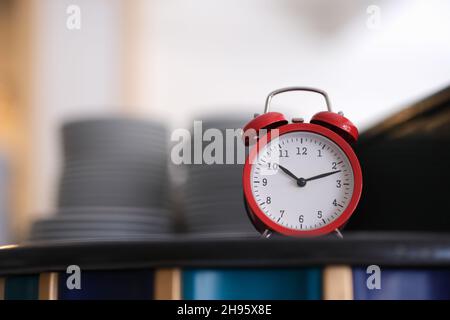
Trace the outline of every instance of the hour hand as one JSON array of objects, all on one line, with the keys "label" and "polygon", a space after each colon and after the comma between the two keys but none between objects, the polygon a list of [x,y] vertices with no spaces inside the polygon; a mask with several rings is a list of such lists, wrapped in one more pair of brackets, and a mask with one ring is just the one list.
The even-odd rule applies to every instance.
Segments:
[{"label": "hour hand", "polygon": [[279,168],[285,173],[291,177],[296,180],[300,179],[298,178],[290,171],[284,167],[280,165],[279,164]]}]

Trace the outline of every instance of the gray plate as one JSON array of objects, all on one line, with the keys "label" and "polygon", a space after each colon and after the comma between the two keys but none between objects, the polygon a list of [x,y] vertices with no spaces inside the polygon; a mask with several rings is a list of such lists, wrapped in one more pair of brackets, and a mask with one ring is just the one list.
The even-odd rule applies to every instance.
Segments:
[{"label": "gray plate", "polygon": [[216,220],[201,220],[197,221],[187,220],[185,223],[187,226],[195,228],[200,228],[208,226],[216,226],[219,228],[229,228],[235,226],[239,226],[243,225],[244,226],[251,225],[251,223],[248,218],[246,219],[233,219],[233,222],[220,221]]},{"label": "gray plate", "polygon": [[[183,220],[190,223],[239,223],[248,220],[248,216],[246,211],[238,211],[235,209],[232,211],[216,212],[210,211],[198,212],[198,211],[191,213],[187,212],[183,217]],[[213,212],[213,214],[210,213]]]},{"label": "gray plate", "polygon": [[190,230],[208,230],[209,228],[213,228],[216,230],[229,230],[234,228],[237,229],[252,229],[254,228],[252,224],[248,219],[247,221],[245,221],[234,223],[222,223],[218,224],[210,223],[212,224],[206,223],[188,223],[186,227]]},{"label": "gray plate", "polygon": [[149,155],[163,153],[168,153],[169,147],[165,141],[146,141],[142,142],[134,140],[127,141],[113,140],[107,143],[86,138],[85,141],[80,140],[78,143],[65,143],[63,149],[66,155],[81,153],[81,154],[88,153],[86,154],[97,153],[108,153],[120,155],[128,153],[132,155]]},{"label": "gray plate", "polygon": [[194,177],[190,177],[185,186],[186,191],[190,191],[210,189],[210,188],[225,189],[227,188],[231,190],[235,188],[238,188],[242,190],[242,175],[227,175],[222,177],[218,175],[212,175],[208,178],[198,177],[200,176]]},{"label": "gray plate", "polygon": [[169,171],[166,167],[160,166],[156,166],[148,165],[150,166],[139,168],[114,167],[94,168],[87,167],[83,168],[67,168],[63,170],[60,176],[62,178],[70,178],[101,177],[107,177],[111,176],[118,177],[127,177],[134,178],[137,176],[141,176],[147,179],[161,178],[168,177]]},{"label": "gray plate", "polygon": [[72,184],[74,185],[67,185],[61,186],[59,194],[62,197],[74,199],[89,199],[99,197],[106,199],[126,199],[153,200],[153,198],[166,197],[168,196],[168,190],[167,190],[161,186],[147,187],[119,185],[110,185],[102,189],[98,184],[94,185]]},{"label": "gray plate", "polygon": [[241,181],[243,172],[243,167],[236,168],[224,168],[216,167],[214,168],[202,168],[194,169],[192,168],[187,170],[188,182],[193,181],[209,179],[216,177],[223,179],[227,177],[232,180]]},{"label": "gray plate", "polygon": [[95,181],[90,181],[86,180],[84,181],[60,183],[59,195],[76,196],[74,197],[83,196],[96,196],[119,197],[124,196],[128,198],[134,196],[138,197],[155,195],[160,196],[168,192],[168,183],[149,183],[127,182],[125,181],[121,183],[113,181],[109,182]]},{"label": "gray plate", "polygon": [[84,129],[79,128],[68,130],[63,130],[62,135],[63,141],[76,143],[82,141],[93,139],[93,141],[106,142],[118,140],[125,141],[133,140],[145,143],[156,141],[169,141],[169,133],[167,129],[161,130],[154,129],[144,130],[137,130],[126,128],[108,127],[104,126],[102,127],[98,126]]},{"label": "gray plate", "polygon": [[212,221],[216,220],[219,221],[223,221],[239,219],[244,219],[247,215],[246,209],[242,209],[235,207],[228,210],[213,208],[214,207],[203,210],[199,210],[185,211],[185,220],[194,221],[207,221],[205,220]]},{"label": "gray plate", "polygon": [[98,178],[104,179],[113,178],[121,178],[136,179],[141,180],[145,179],[149,180],[161,178],[167,178],[168,174],[168,170],[161,169],[159,170],[155,170],[150,167],[145,170],[121,169],[123,170],[117,169],[102,170],[100,169],[84,169],[80,170],[70,169],[64,171],[62,177],[68,179]]},{"label": "gray plate", "polygon": [[171,228],[171,224],[159,225],[147,225],[125,224],[125,222],[122,226],[115,224],[99,224],[89,223],[74,222],[69,224],[38,224],[33,227],[33,232],[56,232],[85,231],[99,231],[118,232],[122,231],[127,232],[145,232],[163,230],[167,230]]},{"label": "gray plate", "polygon": [[186,183],[187,187],[200,185],[213,185],[224,184],[222,185],[242,184],[242,172],[212,172],[209,174],[201,174],[189,175]]},{"label": "gray plate", "polygon": [[146,208],[124,207],[77,207],[75,208],[58,208],[58,215],[88,215],[93,214],[97,215],[104,214],[109,215],[107,214],[126,215],[136,215],[146,217],[146,216],[150,217],[157,216],[166,217],[171,215],[171,211],[161,208]]},{"label": "gray plate", "polygon": [[32,228],[33,232],[49,232],[58,231],[62,232],[71,231],[103,231],[114,232],[118,231],[137,232],[144,232],[158,230],[166,230],[171,228],[172,224],[169,218],[161,218],[137,216],[109,215],[101,214],[96,216],[90,215],[70,215],[58,216],[53,219],[42,220],[35,222]]},{"label": "gray plate", "polygon": [[130,134],[121,132],[107,131],[108,132],[86,133],[87,132],[82,133],[80,132],[75,135],[65,135],[63,138],[64,145],[68,147],[87,147],[97,145],[113,146],[116,145],[130,146],[139,148],[140,147],[165,146],[166,148],[169,144],[169,136],[165,133],[160,133],[156,132],[151,134]]},{"label": "gray plate", "polygon": [[203,210],[207,208],[212,208],[210,207],[217,208],[223,210],[229,210],[232,208],[244,208],[244,204],[243,199],[242,197],[240,200],[233,201],[229,201],[220,199],[216,201],[206,201],[194,203],[187,205],[186,203],[186,208],[188,208],[191,210],[195,209],[199,210]]},{"label": "gray plate", "polygon": [[111,118],[83,119],[68,122],[62,127],[62,131],[66,134],[81,132],[86,132],[98,130],[102,131],[109,130],[118,130],[124,132],[163,132],[167,131],[165,126],[159,122],[148,120],[114,117],[109,117]]},{"label": "gray plate", "polygon": [[83,153],[85,152],[89,153],[98,151],[121,154],[124,152],[129,152],[133,154],[150,154],[162,152],[167,153],[169,147],[166,141],[161,140],[159,141],[149,140],[144,141],[134,140],[118,139],[107,142],[86,138],[85,140],[81,140],[76,143],[75,142],[71,143],[67,142],[64,145],[64,151],[76,153],[79,152]]},{"label": "gray plate", "polygon": [[80,130],[69,132],[65,131],[62,135],[63,142],[66,144],[80,145],[84,142],[88,143],[88,139],[94,141],[92,142],[107,143],[111,141],[136,141],[144,143],[161,142],[169,142],[169,135],[167,130],[162,131],[158,130],[154,130],[140,131],[116,128],[110,127],[112,128],[92,128],[84,130],[85,131]]},{"label": "gray plate", "polygon": [[186,231],[189,233],[212,233],[210,234],[217,233],[250,233],[254,232],[256,235],[258,232],[254,227],[250,225],[251,226],[239,226],[227,228],[218,228],[213,226],[204,228],[188,228]]},{"label": "gray plate", "polygon": [[133,177],[129,176],[107,176],[103,177],[87,176],[88,177],[68,178],[64,177],[60,182],[59,187],[76,192],[84,192],[78,188],[86,188],[90,190],[99,191],[119,190],[125,192],[145,190],[143,191],[155,191],[159,189],[166,188],[169,184],[167,177],[162,177],[150,179],[144,179],[146,178],[137,176]]},{"label": "gray plate", "polygon": [[107,157],[102,156],[93,158],[85,158],[81,157],[65,158],[65,167],[82,167],[80,168],[89,167],[94,167],[98,168],[109,167],[115,168],[119,167],[130,168],[147,168],[148,166],[160,164],[167,166],[169,162],[168,154],[161,154],[154,156],[137,156],[122,155],[113,157],[110,155]]},{"label": "gray plate", "polygon": [[221,212],[232,210],[239,210],[243,207],[245,210],[244,204],[242,198],[238,199],[232,199],[225,202],[221,202],[222,199],[214,200],[207,200],[195,202],[186,202],[184,206],[187,213],[191,213],[195,214],[197,212],[201,213],[206,212],[212,212],[216,211]]},{"label": "gray plate", "polygon": [[113,162],[114,163],[120,163],[132,165],[136,163],[143,164],[147,163],[148,165],[155,164],[168,164],[168,154],[163,151],[159,152],[145,153],[126,152],[128,151],[120,152],[116,151],[112,152],[106,152],[102,150],[97,150],[90,152],[78,152],[70,154],[65,154],[64,159],[66,163],[71,164],[79,162],[98,164],[104,163],[105,164]]},{"label": "gray plate", "polygon": [[74,208],[70,213],[62,214],[49,219],[45,219],[37,221],[36,224],[55,224],[62,223],[81,222],[92,223],[115,222],[128,223],[126,222],[141,224],[148,224],[152,225],[155,223],[165,223],[170,220],[167,210],[160,210],[160,215],[147,216],[140,213],[134,213],[129,212],[126,214],[116,212],[106,213],[96,213],[92,212],[89,214],[77,214]]},{"label": "gray plate", "polygon": [[188,209],[203,209],[208,207],[223,208],[229,209],[232,208],[239,208],[244,207],[244,200],[242,195],[239,197],[228,197],[224,196],[215,198],[205,198],[201,200],[197,201],[189,201],[187,198],[184,202],[184,206]]},{"label": "gray plate", "polygon": [[150,182],[154,181],[160,183],[169,181],[168,180],[169,173],[168,170],[162,168],[159,170],[153,170],[150,168],[145,171],[121,170],[90,170],[92,171],[85,170],[81,170],[77,171],[73,170],[63,172],[60,177],[62,179],[74,181],[84,181],[88,180],[109,181],[123,180],[127,182],[131,182],[133,181],[137,183],[142,182]]},{"label": "gray plate", "polygon": [[196,224],[197,223],[239,223],[244,222],[248,220],[248,216],[246,211],[239,211],[235,209],[232,211],[216,212],[210,211],[187,213],[183,216],[183,220],[187,222]]},{"label": "gray plate", "polygon": [[147,181],[141,181],[123,178],[121,182],[120,179],[80,179],[68,181],[62,181],[60,184],[60,188],[70,193],[81,194],[86,194],[95,193],[116,195],[125,194],[142,194],[155,193],[159,194],[159,192],[168,190],[168,182],[166,179],[158,181],[156,179]]},{"label": "gray plate", "polygon": [[30,241],[48,241],[71,240],[85,240],[90,239],[94,240],[103,239],[113,239],[136,238],[144,238],[148,236],[160,234],[172,234],[172,231],[157,231],[142,233],[144,232],[81,232],[63,232],[35,233],[31,234]]},{"label": "gray plate", "polygon": [[230,215],[224,212],[222,216],[221,215],[211,216],[207,212],[196,215],[185,215],[183,221],[189,224],[195,224],[193,225],[200,224],[237,224],[246,223],[249,219],[247,213],[242,211],[240,212],[234,212],[234,214]]},{"label": "gray plate", "polygon": [[245,207],[243,203],[237,203],[225,205],[221,204],[213,203],[208,203],[206,204],[200,204],[196,207],[190,206],[186,206],[184,212],[187,217],[198,217],[196,216],[206,217],[210,216],[223,217],[229,216],[230,217],[240,216],[242,213],[246,213]]},{"label": "gray plate", "polygon": [[244,227],[253,226],[250,220],[246,217],[242,218],[236,219],[230,219],[227,221],[216,222],[214,221],[186,221],[186,225],[190,228],[194,228],[199,229],[206,228],[210,226],[213,226],[217,228],[221,228],[240,227],[240,226]]},{"label": "gray plate", "polygon": [[242,198],[243,192],[242,185],[238,184],[232,185],[230,182],[230,185],[208,185],[204,184],[198,187],[193,187],[188,189],[184,191],[183,195],[186,200],[198,199],[202,200],[206,199],[219,198],[225,197],[229,199],[231,197],[237,198]]},{"label": "gray plate", "polygon": [[58,207],[67,207],[90,206],[112,206],[125,207],[136,206],[144,208],[148,208],[158,206],[164,207],[168,205],[168,200],[162,197],[159,199],[158,197],[154,197],[146,199],[140,198],[122,197],[124,198],[104,197],[72,197],[60,196],[58,203]]},{"label": "gray plate", "polygon": [[209,183],[203,183],[199,182],[195,184],[190,183],[185,189],[183,194],[185,199],[198,198],[206,199],[210,196],[214,196],[219,197],[222,195],[227,196],[233,195],[242,197],[243,193],[243,188],[241,183],[235,181],[233,182],[228,180],[228,184],[223,183],[219,182],[213,185]]},{"label": "gray plate", "polygon": [[89,150],[64,153],[64,160],[69,163],[78,162],[102,163],[117,162],[126,164],[143,163],[159,163],[163,161],[167,163],[169,154],[165,150],[161,150],[141,153],[130,150],[105,150],[99,148],[95,150]]},{"label": "gray plate", "polygon": [[187,216],[194,217],[198,215],[206,216],[211,215],[217,215],[215,216],[224,215],[232,215],[230,216],[241,214],[242,212],[246,212],[244,204],[239,204],[225,205],[210,203],[204,205],[202,204],[196,207],[190,206],[186,206],[184,212]]},{"label": "gray plate", "polygon": [[202,201],[210,199],[219,199],[223,198],[230,199],[242,199],[243,195],[243,189],[241,185],[234,183],[234,185],[230,183],[227,187],[221,184],[217,185],[209,185],[205,184],[195,188],[192,187],[184,191],[184,199],[187,201]]},{"label": "gray plate", "polygon": [[227,164],[223,163],[225,164],[195,164],[185,165],[188,170],[189,168],[189,172],[205,172],[207,173],[215,170],[220,171],[241,170],[243,169],[244,165],[242,164]]},{"label": "gray plate", "polygon": [[116,175],[112,174],[108,175],[108,174],[103,175],[99,174],[73,175],[71,177],[63,176],[60,181],[60,186],[66,186],[70,185],[83,186],[87,184],[87,188],[91,184],[97,188],[99,187],[108,189],[110,187],[114,188],[122,186],[123,191],[126,187],[155,188],[160,188],[167,187],[169,183],[168,175],[161,174],[160,176],[152,176],[154,177],[145,176],[145,172],[141,176],[135,175],[118,174]]},{"label": "gray plate", "polygon": [[157,206],[168,208],[170,203],[167,201],[146,201],[148,202],[140,201],[130,201],[98,200],[99,201],[91,200],[77,200],[75,201],[71,199],[59,199],[57,202],[57,207],[67,207],[90,206],[110,206],[125,207],[135,205],[137,205],[143,208],[149,208]]},{"label": "gray plate", "polygon": [[113,235],[120,234],[132,234],[165,233],[169,233],[172,229],[166,226],[159,226],[161,227],[135,228],[127,228],[129,227],[121,228],[91,228],[87,227],[79,228],[74,227],[72,228],[34,228],[30,234],[37,235],[46,235],[50,234],[63,236],[68,234],[72,234],[76,233],[81,234],[90,234],[94,235],[103,234],[109,234]]},{"label": "gray plate", "polygon": [[155,179],[163,179],[168,180],[169,171],[163,168],[156,170],[151,168],[147,168],[147,170],[137,170],[127,169],[129,170],[121,169],[110,169],[106,170],[96,169],[66,170],[60,175],[60,179],[75,179],[98,178],[102,179],[113,178],[127,178],[133,180],[141,180],[146,179],[151,181]]},{"label": "gray plate", "polygon": [[[72,189],[63,187],[59,193],[60,197],[67,199],[85,199],[87,200],[95,198],[102,199],[107,199],[128,200],[135,199],[139,201],[143,201],[147,200],[152,201],[157,203],[156,199],[163,197],[168,197],[168,193],[163,190],[159,190],[157,187],[153,189],[145,188],[147,189],[131,188],[127,188],[122,190],[118,187],[114,189],[110,186],[107,190],[105,189],[101,190],[93,188],[89,189],[83,188],[85,189],[74,188]],[[108,206],[106,203],[102,206]],[[70,191],[72,190],[79,190],[77,191]]]},{"label": "gray plate", "polygon": [[96,236],[97,235],[108,235],[126,234],[130,235],[137,234],[167,233],[172,232],[172,229],[167,227],[160,227],[158,228],[134,229],[121,229],[117,228],[103,229],[85,229],[87,228],[80,229],[72,228],[68,229],[64,228],[54,229],[40,229],[36,228],[32,230],[30,234],[35,235],[42,235],[40,236],[49,235],[57,235],[61,237],[65,236],[69,234],[88,235]]},{"label": "gray plate", "polygon": [[[59,195],[61,199],[72,201],[80,200],[81,201],[99,200],[118,201],[131,201],[135,200],[140,202],[151,203],[162,203],[163,198],[167,198],[168,194],[163,190],[159,190],[155,189],[154,191],[145,190],[141,191],[135,191],[129,190],[125,191],[117,190],[108,190],[100,191],[96,190],[90,191],[91,190],[86,190],[75,192],[70,192],[66,189],[61,190]],[[101,204],[96,201],[95,206],[116,206],[108,203]],[[126,206],[142,207],[138,205],[132,203]],[[89,205],[87,204],[83,205],[80,202],[78,206],[93,206],[95,204]]]}]

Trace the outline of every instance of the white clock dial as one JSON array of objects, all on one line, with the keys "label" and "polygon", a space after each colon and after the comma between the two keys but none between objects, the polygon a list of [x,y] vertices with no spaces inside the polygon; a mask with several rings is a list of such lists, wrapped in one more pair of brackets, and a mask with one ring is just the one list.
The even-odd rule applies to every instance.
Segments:
[{"label": "white clock dial", "polygon": [[270,219],[281,226],[295,230],[312,230],[321,228],[333,222],[344,212],[351,200],[354,188],[354,180],[353,171],[348,158],[341,148],[329,139],[321,135],[310,132],[291,132],[282,135],[268,143],[265,147],[260,150],[251,170],[251,187],[253,195],[261,211]]}]

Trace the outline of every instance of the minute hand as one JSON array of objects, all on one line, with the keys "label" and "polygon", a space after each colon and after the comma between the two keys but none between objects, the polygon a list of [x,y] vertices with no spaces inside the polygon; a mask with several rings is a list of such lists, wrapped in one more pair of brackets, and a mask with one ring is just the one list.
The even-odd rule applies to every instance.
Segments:
[{"label": "minute hand", "polygon": [[340,172],[342,171],[340,170],[336,171],[334,171],[326,173],[311,177],[312,178],[305,179],[305,181],[309,181],[318,179],[326,177]]}]

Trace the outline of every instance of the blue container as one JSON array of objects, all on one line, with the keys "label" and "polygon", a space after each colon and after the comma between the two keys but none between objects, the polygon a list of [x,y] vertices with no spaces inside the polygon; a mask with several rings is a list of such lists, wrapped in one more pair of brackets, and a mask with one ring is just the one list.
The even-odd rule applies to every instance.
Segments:
[{"label": "blue container", "polygon": [[322,276],[321,269],[317,268],[304,268],[302,269],[187,269],[183,271],[182,284],[182,290],[183,298],[187,300],[317,300],[322,298]]},{"label": "blue container", "polygon": [[62,300],[152,300],[154,295],[154,272],[150,270],[130,270],[126,271],[81,271],[81,290],[74,289],[69,291],[66,282],[70,275],[65,273],[61,273],[59,279],[59,299]]},{"label": "blue container", "polygon": [[370,275],[366,273],[366,268],[353,268],[354,296],[354,300],[446,300],[450,299],[450,270],[442,269],[409,269],[387,268],[381,267],[381,289],[368,289],[367,280]]},{"label": "blue container", "polygon": [[5,285],[5,300],[37,300],[39,296],[39,275],[22,275],[18,276],[10,276],[6,278]]}]

